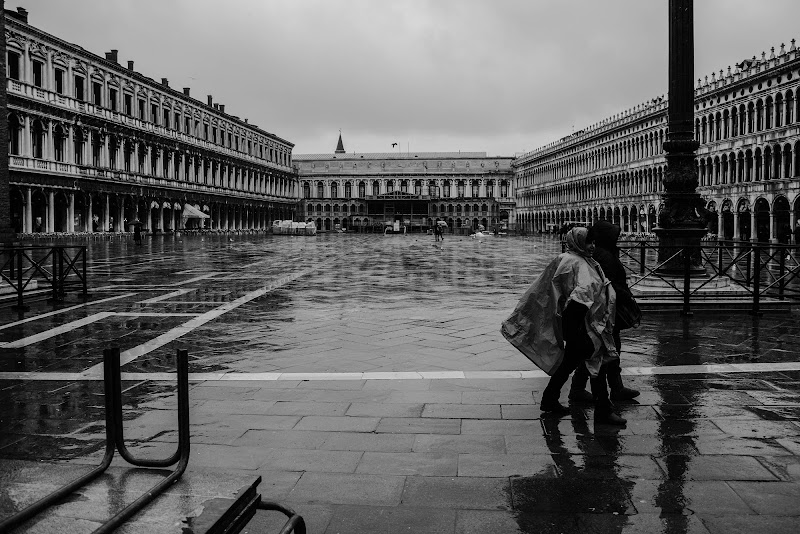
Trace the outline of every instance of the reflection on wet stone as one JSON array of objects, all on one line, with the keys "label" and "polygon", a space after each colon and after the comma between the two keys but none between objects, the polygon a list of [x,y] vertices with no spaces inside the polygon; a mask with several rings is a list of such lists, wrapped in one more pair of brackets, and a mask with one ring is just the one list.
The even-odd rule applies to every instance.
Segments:
[{"label": "reflection on wet stone", "polygon": [[[82,372],[99,363],[103,348],[114,345],[143,352],[122,368],[125,373],[175,372],[175,348],[189,349],[191,373],[219,373],[190,384],[192,455],[185,478],[131,524],[129,532],[165,531],[210,498],[226,498],[261,473],[270,498],[287,503],[310,518],[318,531],[372,532],[411,525],[425,533],[424,517],[445,532],[659,532],[678,534],[726,532],[740,525],[767,533],[794,515],[800,471],[800,370],[772,369],[732,373],[710,372],[703,364],[795,363],[800,319],[798,312],[751,318],[731,313],[697,314],[691,318],[647,312],[641,328],[623,331],[623,365],[637,374],[623,377],[643,395],[618,407],[629,422],[623,429],[595,426],[591,407],[576,407],[563,419],[542,416],[537,404],[547,379],[520,377],[533,367],[500,336],[498,326],[542,267],[561,247],[546,237],[450,241],[435,250],[427,236],[320,235],[312,239],[241,238],[233,243],[217,239],[154,242],[131,262],[124,243],[92,245],[93,299],[131,294],[113,301],[76,308],[37,302],[23,318],[0,306],[0,336],[0,343],[26,338],[100,312],[120,313],[23,347],[0,349],[0,371]],[[0,514],[6,515],[97,464],[105,438],[102,383],[72,378],[60,380],[0,379]],[[175,449],[175,384],[140,376],[123,384],[125,432],[136,455],[165,456]],[[70,498],[57,513],[72,513],[91,526],[150,487],[147,472],[128,472],[117,459],[108,478]],[[225,312],[159,346],[151,341],[221,307]],[[466,376],[367,379],[361,373],[424,372]],[[332,373],[280,381],[266,373]],[[276,287],[233,308],[231,303],[271,284]],[[679,374],[651,374],[674,365],[686,365]],[[44,319],[15,323],[60,309],[67,310]],[[286,277],[313,266],[318,268],[291,280]]]}]

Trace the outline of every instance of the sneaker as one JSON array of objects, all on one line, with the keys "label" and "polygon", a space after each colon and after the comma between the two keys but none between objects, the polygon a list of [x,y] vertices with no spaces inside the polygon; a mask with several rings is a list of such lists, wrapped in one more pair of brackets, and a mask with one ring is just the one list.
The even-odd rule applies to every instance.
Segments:
[{"label": "sneaker", "polygon": [[559,415],[566,415],[571,413],[571,410],[567,407],[563,406],[561,403],[557,401],[541,401],[540,408],[543,412],[547,412]]},{"label": "sneaker", "polygon": [[580,403],[593,403],[594,399],[592,394],[584,389],[579,390],[571,390],[568,397],[571,402]]},{"label": "sneaker", "polygon": [[611,400],[620,401],[624,401],[631,400],[639,396],[640,392],[636,390],[624,387],[620,389],[611,392],[610,395]]}]

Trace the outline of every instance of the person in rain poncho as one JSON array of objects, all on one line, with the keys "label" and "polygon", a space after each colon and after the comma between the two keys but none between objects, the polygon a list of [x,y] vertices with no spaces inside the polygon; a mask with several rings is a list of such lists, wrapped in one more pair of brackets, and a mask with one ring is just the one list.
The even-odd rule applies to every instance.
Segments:
[{"label": "person in rain poncho", "polygon": [[[614,343],[618,354],[621,350],[620,330],[637,326],[642,315],[627,283],[627,274],[625,268],[619,259],[619,250],[617,243],[622,230],[619,226],[604,220],[599,220],[589,229],[589,235],[594,238],[595,250],[592,257],[597,261],[614,288],[616,296],[616,313],[613,332]],[[607,379],[611,394],[611,401],[629,401],[640,395],[639,391],[623,386],[619,358],[608,364]],[[579,366],[576,370],[572,380],[569,396],[571,402],[592,402],[592,395],[584,389],[589,376],[587,369]]]},{"label": "person in rain poncho", "polygon": [[613,288],[596,261],[592,257],[594,246],[587,229],[578,227],[569,230],[565,237],[567,251],[561,254],[549,264],[522,297],[511,316],[502,324],[502,333],[514,346],[551,377],[542,397],[540,406],[543,411],[563,415],[571,411],[559,403],[560,391],[572,372],[580,365],[585,365],[590,373],[592,390],[596,403],[595,422],[624,425],[627,421],[614,413],[605,384],[606,363],[618,358],[613,336],[616,296]]}]

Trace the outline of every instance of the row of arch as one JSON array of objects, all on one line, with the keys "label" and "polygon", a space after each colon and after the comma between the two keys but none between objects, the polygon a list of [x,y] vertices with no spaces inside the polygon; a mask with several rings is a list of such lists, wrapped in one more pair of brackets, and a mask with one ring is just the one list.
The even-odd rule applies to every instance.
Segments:
[{"label": "row of arch", "polygon": [[376,196],[396,192],[413,194],[418,196],[425,195],[448,198],[457,197],[484,198],[495,198],[496,193],[501,197],[509,196],[509,180],[463,179],[450,179],[430,180],[426,181],[421,179],[374,179],[354,181],[346,180],[341,184],[335,180],[329,183],[322,181],[303,181],[303,199],[353,198],[353,192],[357,193],[357,198],[364,198],[368,195]]},{"label": "row of arch", "polygon": [[720,111],[712,112],[695,119],[695,139],[702,143],[713,142],[793,124],[800,115],[800,100],[796,99],[793,90],[789,89],[784,92],[780,91],[768,96],[726,107]]},{"label": "row of arch", "polygon": [[795,176],[800,166],[800,140],[793,144],[789,143],[779,144],[770,144],[752,149],[740,150],[715,156],[708,156],[697,158],[699,181],[700,186],[706,186],[788,178]]},{"label": "row of arch", "polygon": [[[139,222],[147,232],[170,232],[184,229],[201,228],[216,230],[263,230],[268,228],[275,219],[292,219],[295,213],[294,204],[271,204],[225,200],[205,200],[192,202],[161,194],[139,196],[128,194],[115,194],[99,192],[85,192],[56,188],[11,186],[10,191],[11,224],[17,233],[46,233],[119,232],[131,231],[131,225]],[[187,204],[208,217],[184,216],[184,209]]]},{"label": "row of arch", "polygon": [[[777,194],[771,201],[765,196],[729,198],[707,201],[707,209],[714,214],[714,219],[709,224],[708,231],[726,239],[739,239],[766,242],[778,242],[786,239],[786,232],[794,228],[800,220],[800,194],[791,203],[785,195]],[[554,232],[566,224],[573,223],[589,224],[598,220],[607,220],[619,225],[625,233],[650,232],[657,224],[658,203],[638,204],[588,206],[565,209],[536,210],[518,213],[516,217],[517,228],[527,233]]]}]

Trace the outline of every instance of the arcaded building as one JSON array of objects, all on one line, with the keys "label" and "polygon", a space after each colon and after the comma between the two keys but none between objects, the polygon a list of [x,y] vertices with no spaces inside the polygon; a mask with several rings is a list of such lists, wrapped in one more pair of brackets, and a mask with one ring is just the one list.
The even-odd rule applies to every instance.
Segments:
[{"label": "arcaded building", "polygon": [[437,219],[446,221],[450,229],[476,229],[482,224],[487,230],[505,228],[513,219],[514,206],[511,163],[512,157],[490,157],[484,152],[448,152],[346,153],[340,135],[336,150],[328,154],[295,154],[292,160],[300,181],[301,209],[305,220],[315,222],[319,230],[381,231],[384,227],[395,224],[409,231],[423,231],[431,227]]},{"label": "arcaded building", "polygon": [[6,10],[7,75],[11,220],[17,232],[59,232],[126,231],[137,220],[146,230],[166,232],[188,227],[227,230],[266,229],[274,219],[291,219],[295,214],[299,192],[297,178],[292,169],[292,143],[228,113],[208,95],[206,102],[191,97],[189,88],[175,91],[164,77],[160,83],[134,70],[133,60],[121,66],[116,49],[99,56],[29,25],[27,11],[21,8],[16,11]]},{"label": "arcaded building", "polygon": [[[714,216],[709,224],[709,231],[727,239],[744,239],[775,242],[787,227],[794,228],[800,214],[800,98],[800,53],[792,39],[791,46],[747,60],[700,79],[695,92],[695,133],[700,145],[697,155],[698,190]],[[599,218],[614,221],[628,232],[648,231],[656,225],[666,161],[662,147],[667,131],[667,99],[659,97],[519,157],[513,163],[516,182],[517,226],[531,232],[546,231],[569,222],[590,222]]]}]

